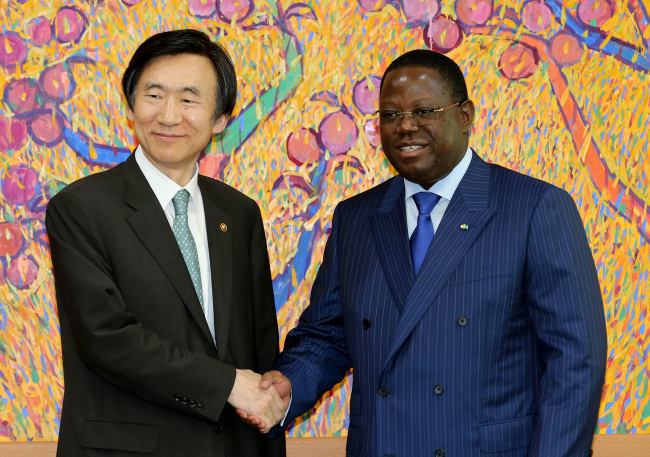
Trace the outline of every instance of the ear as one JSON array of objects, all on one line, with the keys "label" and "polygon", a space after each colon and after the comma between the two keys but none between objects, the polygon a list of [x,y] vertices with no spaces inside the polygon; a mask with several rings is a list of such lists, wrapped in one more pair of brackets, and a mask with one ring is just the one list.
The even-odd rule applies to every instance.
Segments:
[{"label": "ear", "polygon": [[472,100],[466,100],[460,107],[461,117],[461,121],[463,125],[467,130],[468,133],[473,123],[474,118],[475,114],[475,108],[474,104]]},{"label": "ear", "polygon": [[132,109],[127,105],[127,118],[132,124],[134,121],[134,113]]},{"label": "ear", "polygon": [[213,124],[212,131],[212,133],[216,135],[222,132],[226,128],[228,120],[228,116],[224,114],[219,117]]}]

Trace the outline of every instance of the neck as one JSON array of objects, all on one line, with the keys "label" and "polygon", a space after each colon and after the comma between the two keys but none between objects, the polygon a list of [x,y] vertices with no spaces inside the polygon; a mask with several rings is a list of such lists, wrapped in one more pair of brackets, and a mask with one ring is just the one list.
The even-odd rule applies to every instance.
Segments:
[{"label": "neck", "polygon": [[195,160],[188,160],[181,163],[176,163],[171,165],[154,160],[150,156],[143,150],[144,155],[148,162],[156,168],[162,173],[183,188],[190,181],[194,174],[198,157],[198,155]]},{"label": "neck", "polygon": [[189,182],[193,176],[195,167],[194,166],[189,170],[164,170],[159,168],[161,172],[163,172],[166,176],[172,180],[181,187],[185,187]]}]

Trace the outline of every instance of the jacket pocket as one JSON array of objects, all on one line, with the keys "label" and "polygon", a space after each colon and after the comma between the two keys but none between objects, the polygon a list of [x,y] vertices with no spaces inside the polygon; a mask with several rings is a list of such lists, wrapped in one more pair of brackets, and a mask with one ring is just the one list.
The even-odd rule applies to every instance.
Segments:
[{"label": "jacket pocket", "polygon": [[85,424],[83,433],[82,446],[88,448],[103,449],[147,453],[155,452],[158,448],[158,427],[150,425],[133,423],[113,422],[94,420],[87,420]]},{"label": "jacket pocket", "polygon": [[528,448],[531,444],[533,429],[537,418],[537,414],[515,419],[504,421],[483,424],[479,425],[480,450],[487,453],[494,452],[500,452],[522,448]]}]

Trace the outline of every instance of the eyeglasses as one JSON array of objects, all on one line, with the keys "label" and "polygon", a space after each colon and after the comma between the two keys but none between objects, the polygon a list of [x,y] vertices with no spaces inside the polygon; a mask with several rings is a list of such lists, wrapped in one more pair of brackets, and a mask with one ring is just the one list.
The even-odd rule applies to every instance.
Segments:
[{"label": "eyeglasses", "polygon": [[411,121],[415,125],[424,125],[437,118],[439,113],[449,109],[463,104],[464,100],[450,105],[438,108],[430,107],[420,107],[414,108],[408,111],[392,110],[379,110],[374,113],[378,118],[380,126],[391,126],[402,120],[407,113]]}]

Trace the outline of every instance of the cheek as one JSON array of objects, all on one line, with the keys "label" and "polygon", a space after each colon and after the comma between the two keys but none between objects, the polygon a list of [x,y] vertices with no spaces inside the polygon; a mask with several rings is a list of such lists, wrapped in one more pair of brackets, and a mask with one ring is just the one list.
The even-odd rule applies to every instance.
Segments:
[{"label": "cheek", "polygon": [[157,118],[157,114],[155,110],[151,109],[140,109],[135,113],[134,118],[134,122],[138,123],[142,125],[148,123],[155,122]]},{"label": "cheek", "polygon": [[186,122],[191,125],[201,129],[201,130],[208,129],[211,131],[213,127],[212,118],[211,114],[203,113],[189,112],[191,113],[186,113],[185,118]]},{"label": "cheek", "polygon": [[381,141],[384,146],[388,145],[388,136],[386,132],[383,129],[379,128],[380,137]]}]

